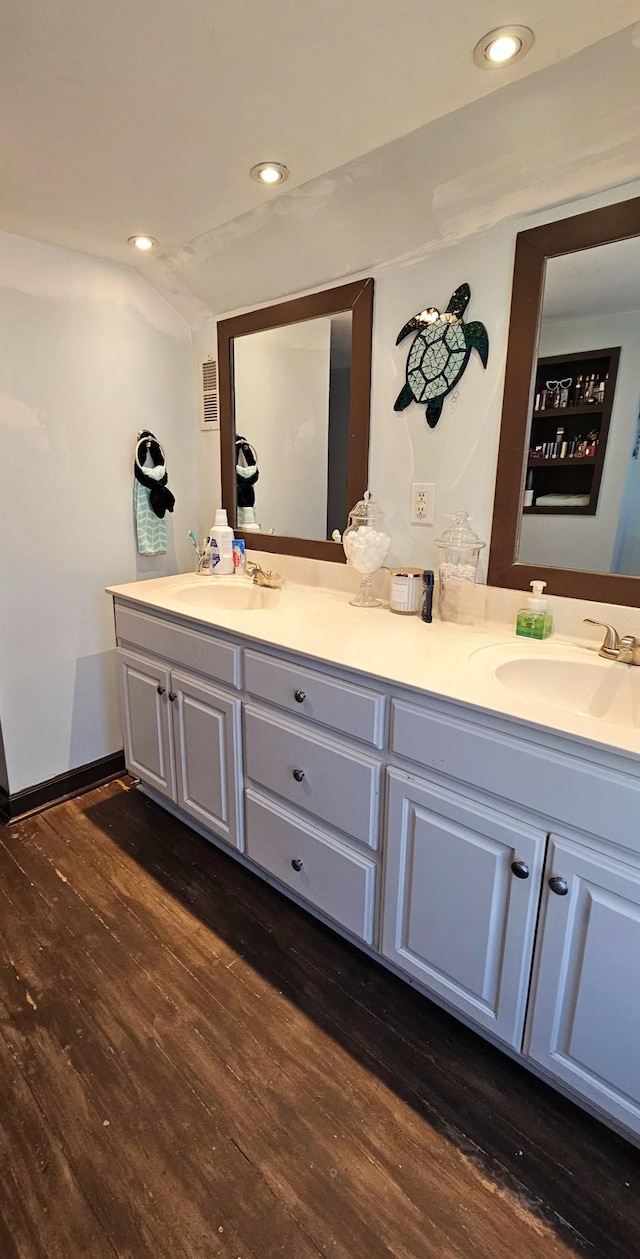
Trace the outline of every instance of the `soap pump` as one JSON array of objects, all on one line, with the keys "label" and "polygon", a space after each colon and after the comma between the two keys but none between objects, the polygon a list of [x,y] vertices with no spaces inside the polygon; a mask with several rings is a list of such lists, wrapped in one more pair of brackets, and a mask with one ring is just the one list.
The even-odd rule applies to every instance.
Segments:
[{"label": "soap pump", "polygon": [[527,606],[518,611],[516,623],[516,634],[522,636],[535,639],[544,639],[551,635],[553,628],[553,615],[543,594],[547,582],[533,579],[530,583],[533,592],[527,599]]}]

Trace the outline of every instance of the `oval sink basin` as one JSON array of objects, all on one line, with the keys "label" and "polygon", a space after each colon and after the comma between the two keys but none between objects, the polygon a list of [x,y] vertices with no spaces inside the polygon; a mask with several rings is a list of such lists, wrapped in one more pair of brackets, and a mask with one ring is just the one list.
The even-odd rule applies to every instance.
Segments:
[{"label": "oval sink basin", "polygon": [[209,580],[205,578],[197,582],[189,583],[173,592],[173,596],[177,602],[188,608],[193,608],[202,611],[242,611],[265,610],[276,606],[282,594],[281,590],[245,584],[231,585],[217,585],[218,579]]},{"label": "oval sink basin", "polygon": [[586,650],[558,645],[551,646],[540,643],[527,645],[507,644],[479,649],[470,657],[472,666],[492,675],[500,683],[518,695],[582,716],[625,727],[640,727],[640,668],[605,660]]}]

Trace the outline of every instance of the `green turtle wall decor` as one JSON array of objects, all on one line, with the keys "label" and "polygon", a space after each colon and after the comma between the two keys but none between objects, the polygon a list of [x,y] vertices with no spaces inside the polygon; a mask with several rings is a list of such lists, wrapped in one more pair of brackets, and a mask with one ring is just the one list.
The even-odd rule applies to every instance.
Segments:
[{"label": "green turtle wall decor", "polygon": [[412,331],[418,331],[408,353],[406,381],[394,405],[394,411],[402,411],[413,402],[426,403],[426,417],[429,427],[434,428],[440,418],[444,401],[460,380],[468,364],[472,349],[476,348],[485,370],[488,362],[489,344],[487,330],[481,322],[464,323],[463,316],[471,297],[470,286],[465,282],[454,292],[446,311],[442,314],[435,308],[428,308],[415,315],[402,329],[397,338],[396,346]]}]

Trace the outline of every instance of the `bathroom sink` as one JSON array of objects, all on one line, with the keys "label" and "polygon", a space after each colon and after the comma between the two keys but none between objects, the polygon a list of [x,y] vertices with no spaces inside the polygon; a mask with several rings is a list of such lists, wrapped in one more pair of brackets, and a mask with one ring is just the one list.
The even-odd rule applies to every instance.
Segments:
[{"label": "bathroom sink", "polygon": [[470,658],[472,667],[492,676],[500,683],[518,695],[579,715],[620,726],[640,728],[640,668],[604,660],[587,649],[560,644],[522,643],[489,646],[475,651]]},{"label": "bathroom sink", "polygon": [[206,577],[186,584],[172,591],[173,598],[184,607],[213,612],[217,610],[239,612],[270,609],[276,607],[282,594],[281,589],[272,589],[251,584],[218,584],[219,578],[208,579]]}]

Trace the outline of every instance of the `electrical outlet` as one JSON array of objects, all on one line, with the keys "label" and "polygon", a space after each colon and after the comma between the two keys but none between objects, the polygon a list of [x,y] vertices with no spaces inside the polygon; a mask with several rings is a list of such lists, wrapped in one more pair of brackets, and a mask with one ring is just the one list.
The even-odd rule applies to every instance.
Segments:
[{"label": "electrical outlet", "polygon": [[435,499],[435,483],[412,483],[411,490],[410,523],[425,525],[432,525],[434,521]]}]

